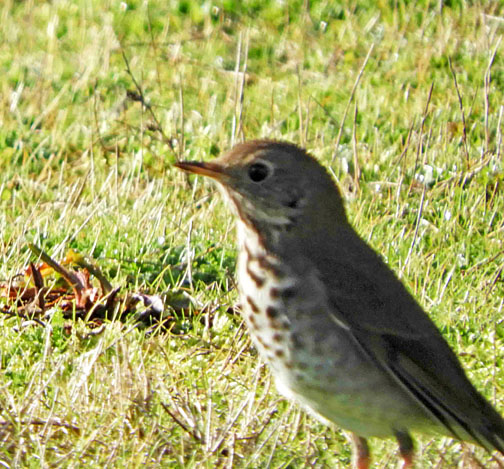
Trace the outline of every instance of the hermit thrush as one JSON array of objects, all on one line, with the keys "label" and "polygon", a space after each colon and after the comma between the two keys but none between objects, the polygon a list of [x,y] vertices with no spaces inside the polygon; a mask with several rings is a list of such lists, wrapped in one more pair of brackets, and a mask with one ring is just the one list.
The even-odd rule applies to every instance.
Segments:
[{"label": "hermit thrush", "polygon": [[320,420],[333,423],[351,431],[354,435],[356,468],[368,468],[370,459],[366,438],[396,436],[405,467],[413,466],[413,444],[409,431],[432,432],[476,443],[504,454],[504,420],[470,383],[455,355],[427,315],[383,261],[354,231],[347,220],[341,196],[334,182],[322,166],[304,150],[292,144],[269,141],[252,141],[238,145],[211,163],[180,162],[175,165],[182,170],[212,178],[219,183],[238,219],[239,256],[237,269],[238,285],[244,317],[254,343],[271,368],[278,388],[282,394],[299,402]]}]

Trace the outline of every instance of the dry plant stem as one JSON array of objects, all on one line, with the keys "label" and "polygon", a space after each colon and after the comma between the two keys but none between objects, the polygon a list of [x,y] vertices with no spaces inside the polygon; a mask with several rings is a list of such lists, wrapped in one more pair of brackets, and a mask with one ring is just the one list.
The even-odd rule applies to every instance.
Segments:
[{"label": "dry plant stem", "polygon": [[163,142],[169,146],[172,151],[174,150],[173,145],[172,139],[168,138],[165,134],[162,127],[153,110],[151,105],[146,101],[141,87],[135,78],[133,73],[130,67],[129,62],[123,48],[121,49],[122,56],[126,66],[126,71],[132,80],[134,84],[138,94],[138,96],[130,96],[132,99],[140,101],[141,103],[149,112],[156,125],[156,130],[161,134]]},{"label": "dry plant stem", "polygon": [[[154,57],[159,57],[160,55],[156,40],[155,39],[153,30],[152,25],[151,10],[150,12],[151,7],[148,2],[146,5],[146,11],[147,21],[150,39],[149,43],[152,48],[154,52]],[[159,65],[159,61],[157,59],[154,61],[156,68],[156,77],[158,88],[162,90],[162,83],[160,69]]]},{"label": "dry plant stem", "polygon": [[1,309],[0,312],[2,314],[8,315],[10,317],[14,317],[22,319],[25,321],[33,321],[38,324],[44,328],[46,328],[47,324],[43,321],[31,315],[29,317],[23,314],[18,311],[12,311],[9,309]]},{"label": "dry plant stem", "polygon": [[372,43],[369,49],[365,59],[359,71],[355,81],[346,106],[335,143],[334,148],[331,164],[334,163],[335,158],[337,154],[342,135],[345,122],[349,109],[351,103],[353,99],[359,83],[362,76],[365,68],[369,59],[374,48],[374,43]]},{"label": "dry plant stem", "polygon": [[237,112],[239,100],[239,90],[238,92],[239,74],[241,57],[242,37],[242,33],[240,33],[238,37],[238,41],[235,62],[235,77],[234,110],[234,114],[232,122],[231,139],[231,145],[234,145],[237,137]]},{"label": "dry plant stem", "polygon": [[161,405],[167,414],[172,418],[174,422],[178,425],[187,433],[192,436],[193,439],[201,443],[202,444],[204,444],[204,441],[201,436],[198,435],[186,426],[168,407],[165,403],[161,402]]},{"label": "dry plant stem", "polygon": [[484,81],[484,92],[485,114],[485,155],[489,150],[490,139],[489,120],[489,115],[490,105],[489,101],[491,78],[491,70],[499,47],[503,36],[500,36],[497,41],[492,54],[489,60],[488,66],[485,72]]},{"label": "dry plant stem", "polygon": [[497,125],[497,142],[496,147],[497,145],[496,154],[496,160],[500,160],[502,141],[502,120],[504,112],[504,105],[499,106],[499,113]]},{"label": "dry plant stem", "polygon": [[306,118],[304,128],[305,128],[304,137],[304,141],[308,143],[308,138],[311,119],[310,121],[311,111],[311,97],[308,98],[308,103],[306,111]]},{"label": "dry plant stem", "polygon": [[310,98],[321,108],[329,120],[336,126],[338,125],[337,121],[326,108],[316,97],[310,94]]},{"label": "dry plant stem", "polygon": [[404,147],[399,156],[393,163],[390,171],[386,179],[387,180],[391,179],[392,175],[396,168],[400,163],[403,159],[407,153],[409,149],[414,126],[414,122],[413,121],[409,127],[408,133]]},{"label": "dry plant stem", "polygon": [[[418,163],[420,159],[420,155],[423,149],[424,130],[425,124],[428,114],[428,109],[431,101],[434,85],[432,82],[430,87],[426,103],[424,110],[420,127],[419,138],[416,154],[414,167],[413,174],[416,174],[418,167]],[[424,163],[425,165],[427,151],[425,149],[424,154]],[[409,190],[411,190],[411,184]]]},{"label": "dry plant stem", "polygon": [[[245,139],[243,124],[244,102],[244,93],[246,80],[249,44],[249,35],[248,30],[245,33],[245,39],[243,42],[243,34],[240,32],[236,57],[235,72],[235,86],[234,107],[234,111],[232,131],[232,142],[236,141],[240,138]],[[243,56],[243,63],[241,73],[240,68],[242,61],[242,47],[244,47]]]},{"label": "dry plant stem", "polygon": [[46,263],[64,278],[71,287],[76,290],[77,293],[80,297],[85,289],[80,278],[72,272],[65,268],[55,261],[35,244],[29,242],[28,246],[31,251],[42,260]]},{"label": "dry plant stem", "polygon": [[[407,255],[400,273],[400,278],[404,271],[404,269],[408,266],[409,262],[418,234],[419,227],[424,205],[425,196],[426,192],[426,183],[423,184],[422,194],[418,211],[413,238]],[[417,157],[416,155],[414,174],[416,173],[417,163],[419,159],[423,144],[424,134],[424,125],[428,114],[428,110],[429,104],[431,100],[433,89],[434,84],[432,82],[429,92],[423,115],[422,122],[420,128],[419,142],[417,148]],[[424,155],[423,164],[427,163],[427,146],[424,150]],[[409,189],[411,191],[411,184]]]},{"label": "dry plant stem", "polygon": [[93,275],[97,278],[100,283],[104,296],[109,294],[115,289],[98,267],[88,262],[83,258],[77,259],[77,264],[81,267],[85,268]]},{"label": "dry plant stem", "polygon": [[240,135],[242,139],[245,139],[243,124],[244,110],[244,93],[246,81],[247,71],[248,58],[249,42],[249,35],[247,29],[246,35],[244,56],[242,72],[240,88],[240,100],[238,120],[238,135]]},{"label": "dry plant stem", "polygon": [[179,149],[178,156],[179,161],[182,157],[185,150],[185,121],[184,102],[183,83],[184,81],[182,76],[179,81],[180,81],[179,90],[180,115],[180,133],[178,149]]},{"label": "dry plant stem", "polygon": [[462,136],[466,161],[466,169],[470,168],[469,167],[469,160],[470,160],[467,141],[467,132],[465,115],[462,98],[459,89],[457,81],[456,74],[453,68],[451,59],[449,56],[448,60],[454,83],[458,99],[459,107],[461,114],[463,129],[463,134]]},{"label": "dry plant stem", "polygon": [[[101,148],[106,153],[117,151],[117,144],[115,147],[107,146],[101,134],[100,127],[99,129],[98,105],[97,93],[98,85],[97,83],[94,84],[93,103],[93,112],[94,124],[93,135],[96,135]],[[97,140],[93,137],[93,143]]]},{"label": "dry plant stem", "polygon": [[298,101],[297,106],[298,110],[299,130],[299,137],[300,143],[303,147],[305,145],[304,138],[304,133],[303,129],[304,125],[303,120],[303,115],[302,108],[303,110],[302,98],[301,93],[302,95],[302,83],[300,66],[298,64],[296,68],[298,87],[297,85],[298,94],[297,92]]},{"label": "dry plant stem", "polygon": [[41,311],[44,311],[45,307],[44,293],[45,291],[43,278],[40,272],[32,262],[30,262],[30,270],[31,274],[36,290],[36,296],[35,300],[37,304]]},{"label": "dry plant stem", "polygon": [[358,107],[356,103],[355,106],[353,124],[353,136],[352,141],[353,145],[353,154],[354,174],[354,178],[353,176],[354,182],[355,191],[357,194],[360,190],[360,180],[361,172],[358,159],[357,140],[357,123]]},{"label": "dry plant stem", "polygon": [[426,190],[427,186],[424,184],[422,189],[422,193],[416,221],[415,225],[415,229],[413,237],[406,259],[405,258],[403,269],[407,267],[417,238],[424,205]]}]

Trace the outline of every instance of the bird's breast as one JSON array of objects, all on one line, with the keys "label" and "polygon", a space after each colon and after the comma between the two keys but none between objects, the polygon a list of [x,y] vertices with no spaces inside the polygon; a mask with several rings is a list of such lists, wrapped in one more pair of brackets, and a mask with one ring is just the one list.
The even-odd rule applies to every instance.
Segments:
[{"label": "bird's breast", "polygon": [[239,255],[237,269],[238,286],[243,315],[254,343],[260,354],[269,363],[278,384],[281,389],[283,382],[288,389],[291,380],[292,356],[291,323],[282,296],[291,289],[295,288],[295,280],[287,275],[274,257],[268,254],[252,239],[248,239],[242,244]]}]

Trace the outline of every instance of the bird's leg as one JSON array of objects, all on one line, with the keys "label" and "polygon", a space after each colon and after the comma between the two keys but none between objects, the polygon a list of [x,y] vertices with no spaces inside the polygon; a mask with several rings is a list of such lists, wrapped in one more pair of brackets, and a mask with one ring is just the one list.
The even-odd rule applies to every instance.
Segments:
[{"label": "bird's leg", "polygon": [[353,464],[355,469],[369,469],[370,465],[370,453],[368,445],[366,439],[357,435],[352,432],[351,437],[354,447],[353,456],[354,454],[354,460]]},{"label": "bird's leg", "polygon": [[414,461],[414,444],[412,439],[408,433],[400,431],[396,431],[395,436],[397,440],[399,445],[399,449],[401,456],[403,460],[403,469],[412,469],[414,466],[413,459]]}]

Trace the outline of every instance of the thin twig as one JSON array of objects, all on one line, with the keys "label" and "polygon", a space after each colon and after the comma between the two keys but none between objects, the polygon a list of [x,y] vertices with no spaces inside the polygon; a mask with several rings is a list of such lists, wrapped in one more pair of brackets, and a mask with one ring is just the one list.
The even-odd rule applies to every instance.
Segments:
[{"label": "thin twig", "polygon": [[[74,431],[80,434],[81,429],[75,425],[64,422],[61,422],[56,419],[42,420],[44,419],[33,419],[31,420],[27,420],[16,422],[16,423],[24,426],[28,426],[32,425],[37,426],[48,426],[46,425],[52,426],[66,428]],[[13,423],[9,421],[0,421],[0,427],[6,427],[13,426]]]},{"label": "thin twig", "polygon": [[[401,153],[392,164],[388,175],[385,180],[389,181],[392,177],[392,174],[403,159],[409,149],[411,141],[411,137],[413,133],[414,121],[410,125],[408,132],[407,138],[403,149]],[[401,171],[400,176],[400,183],[398,184],[397,195],[398,197],[400,190],[402,183],[403,175]]]},{"label": "thin twig", "polygon": [[[98,109],[97,88],[98,86],[96,81],[95,83],[93,93],[93,109],[94,125],[94,130],[92,127],[92,131],[96,132],[97,138],[98,136],[98,141],[105,155],[106,154],[114,151],[114,148],[106,145],[105,141],[103,139],[99,126]],[[93,137],[93,143],[96,141]],[[94,132],[93,135],[94,137]]]},{"label": "thin twig", "polygon": [[[415,230],[413,238],[407,255],[404,264],[403,269],[407,266],[417,239],[418,235],[419,227],[423,211],[425,196],[427,188],[427,184],[424,183],[419,207],[415,226]],[[428,96],[424,111],[420,128],[420,133],[415,164],[415,168],[414,173],[415,175],[418,162],[421,149],[422,149],[424,137],[424,127],[428,114],[428,110],[432,95],[433,92],[434,82],[431,85]],[[427,148],[425,148],[424,153],[423,164],[425,165],[427,162]],[[410,187],[411,190],[411,184]]]},{"label": "thin twig", "polygon": [[45,310],[45,301],[44,294],[46,290],[44,285],[44,281],[39,269],[30,261],[30,271],[36,291],[35,302],[42,312],[46,311]]},{"label": "thin twig", "polygon": [[203,438],[190,429],[171,411],[165,403],[161,402],[161,404],[163,408],[170,417],[186,432],[190,435],[197,441],[203,444],[204,443]]},{"label": "thin twig", "polygon": [[304,129],[305,127],[304,137],[304,141],[305,143],[308,142],[308,138],[310,125],[310,118],[311,102],[311,98],[309,95],[308,100],[306,116],[305,124]]},{"label": "thin twig", "polygon": [[422,194],[418,211],[414,235],[404,263],[404,267],[403,268],[407,266],[413,250],[418,234],[420,222],[423,211],[425,197],[427,186],[425,183],[423,186]]},{"label": "thin twig", "polygon": [[462,98],[459,89],[455,72],[453,68],[450,56],[448,59],[450,68],[453,78],[456,91],[458,98],[459,106],[461,113],[463,128],[463,135],[462,135],[467,167],[469,166],[469,155],[467,143],[467,131],[466,124],[465,115]]},{"label": "thin twig", "polygon": [[28,243],[28,248],[37,256],[65,279],[65,280],[72,288],[76,290],[79,295],[82,295],[82,292],[86,289],[80,277],[73,272],[67,269],[55,261],[39,247],[33,243]]},{"label": "thin twig", "polygon": [[46,323],[35,317],[29,317],[23,314],[18,311],[15,312],[8,308],[6,309],[1,309],[0,312],[1,314],[5,314],[11,317],[14,317],[19,318],[26,321],[33,321],[41,326],[45,328],[46,327]]},{"label": "thin twig", "polygon": [[323,110],[326,115],[334,125],[338,125],[337,121],[319,100],[312,95],[310,93],[310,98]]},{"label": "thin twig", "polygon": [[181,120],[180,127],[180,139],[178,147],[179,148],[178,159],[179,161],[182,160],[183,154],[185,150],[185,126],[184,103],[183,84],[184,80],[180,79],[179,95],[180,107],[180,122]]},{"label": "thin twig", "polygon": [[235,94],[234,98],[235,104],[235,110],[232,121],[231,138],[231,147],[235,145],[235,142],[237,134],[237,117],[238,99],[239,94],[238,89],[238,84],[240,65],[241,56],[242,38],[242,33],[239,33],[238,44],[236,56],[235,72]]},{"label": "thin twig", "polygon": [[[156,42],[154,36],[152,25],[151,14],[150,9],[149,2],[146,2],[146,7],[147,23],[150,36],[150,44],[153,50],[153,56],[157,59],[160,55],[158,51]],[[162,89],[159,66],[158,60],[155,60],[154,62],[156,69],[156,76],[159,88]]]},{"label": "thin twig", "polygon": [[485,87],[484,90],[485,112],[485,154],[489,149],[490,138],[489,125],[489,100],[491,77],[491,69],[495,59],[497,51],[501,41],[502,37],[499,37],[496,45],[490,58],[488,66],[485,73],[484,82]]},{"label": "thin twig", "polygon": [[299,130],[300,142],[301,146],[305,146],[303,127],[302,102],[301,92],[302,84],[301,73],[299,65],[296,68],[297,73],[298,85],[298,110]]},{"label": "thin twig", "polygon": [[243,63],[242,70],[242,74],[240,86],[239,104],[238,123],[238,128],[237,135],[240,135],[243,140],[245,139],[243,121],[244,99],[244,94],[246,79],[248,60],[249,38],[248,29],[245,38],[245,45]]},{"label": "thin twig", "polygon": [[[431,85],[424,110],[420,127],[419,141],[418,143],[413,174],[416,174],[417,169],[421,151],[422,151],[424,134],[424,128],[425,124],[428,114],[428,110],[432,96],[434,84],[432,81]],[[411,190],[411,186],[413,183],[413,179],[411,184],[409,190]],[[424,157],[424,163],[426,162],[425,155]]]},{"label": "thin twig", "polygon": [[365,59],[361,68],[357,76],[355,81],[348,101],[344,113],[343,118],[341,122],[334,148],[331,164],[334,162],[339,146],[342,135],[344,125],[349,109],[351,103],[354,97],[356,90],[364,71],[371,54],[374,47],[374,43],[372,43],[369,49]]},{"label": "thin twig", "polygon": [[357,123],[358,107],[356,102],[355,106],[353,124],[353,153],[354,175],[354,185],[356,193],[360,190],[360,180],[361,172],[358,160],[357,143],[357,133],[356,131],[357,127]]},{"label": "thin twig", "polygon": [[156,116],[150,104],[146,100],[141,87],[135,78],[132,72],[126,55],[123,49],[121,47],[121,51],[126,67],[126,71],[132,80],[138,93],[134,93],[130,91],[127,92],[127,96],[131,99],[135,101],[139,101],[149,112],[156,125],[154,129],[161,134],[163,142],[167,144],[173,152],[174,149],[172,139],[166,136],[159,121]]},{"label": "thin twig", "polygon": [[501,127],[504,110],[504,105],[501,105],[499,109],[499,114],[497,126],[497,142],[496,157],[498,161],[500,158],[501,149],[502,141],[502,132]]}]

